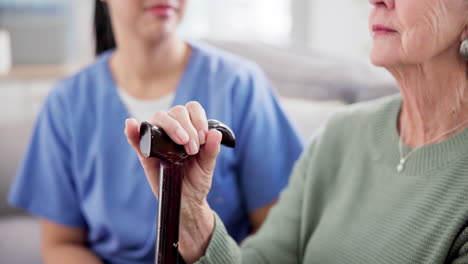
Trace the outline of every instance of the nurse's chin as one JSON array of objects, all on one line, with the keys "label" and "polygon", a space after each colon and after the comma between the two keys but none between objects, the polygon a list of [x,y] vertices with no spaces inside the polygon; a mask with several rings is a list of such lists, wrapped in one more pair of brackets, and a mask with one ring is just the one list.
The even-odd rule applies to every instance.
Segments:
[{"label": "nurse's chin", "polygon": [[171,22],[166,22],[168,23],[152,23],[145,28],[143,29],[142,36],[145,40],[153,42],[158,41],[158,42],[171,37],[175,37],[176,35],[177,25]]}]

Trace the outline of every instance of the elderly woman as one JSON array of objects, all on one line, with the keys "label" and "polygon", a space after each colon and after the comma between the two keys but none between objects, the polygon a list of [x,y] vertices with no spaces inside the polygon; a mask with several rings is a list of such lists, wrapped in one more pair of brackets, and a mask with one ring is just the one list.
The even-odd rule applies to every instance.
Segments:
[{"label": "elderly woman", "polygon": [[[468,263],[468,128],[468,84],[466,59],[468,55],[468,0],[370,0],[373,8],[368,25],[373,37],[372,62],[389,70],[398,82],[401,94],[348,108],[332,117],[315,138],[295,166],[290,183],[269,215],[263,227],[239,247],[228,235],[222,223],[206,202],[221,136],[218,131],[209,131],[204,145],[188,164],[190,168],[184,181],[179,249],[186,262],[215,263],[462,263]],[[177,143],[185,145],[188,141],[177,140],[175,131],[181,127],[193,138],[197,136],[194,127],[207,127],[203,112],[195,102],[185,107],[178,107],[171,110],[176,118],[170,119],[166,113],[156,113],[153,122],[166,130]],[[144,158],[139,154],[150,184],[156,191],[158,174],[157,161]],[[127,120],[126,133],[131,145],[138,151],[138,129],[135,120]]]}]

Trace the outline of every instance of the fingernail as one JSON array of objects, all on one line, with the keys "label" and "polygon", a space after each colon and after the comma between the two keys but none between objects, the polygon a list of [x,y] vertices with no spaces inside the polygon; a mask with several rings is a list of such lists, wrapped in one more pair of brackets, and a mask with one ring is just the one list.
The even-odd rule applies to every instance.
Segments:
[{"label": "fingernail", "polygon": [[187,142],[189,139],[189,137],[187,133],[182,128],[178,128],[176,132],[176,134],[180,141],[183,143]]},{"label": "fingernail", "polygon": [[204,131],[203,130],[199,130],[198,132],[200,145],[206,144],[205,143],[205,138],[206,136]]},{"label": "fingernail", "polygon": [[190,143],[189,147],[190,149],[191,154],[194,155],[198,153],[199,146],[198,145],[196,141],[195,140],[191,140]]}]

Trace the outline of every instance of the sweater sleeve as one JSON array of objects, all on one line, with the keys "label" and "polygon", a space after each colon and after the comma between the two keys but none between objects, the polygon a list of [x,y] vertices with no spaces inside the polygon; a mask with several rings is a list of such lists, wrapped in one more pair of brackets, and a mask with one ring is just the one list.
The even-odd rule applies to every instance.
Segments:
[{"label": "sweater sleeve", "polygon": [[446,263],[459,264],[461,264],[468,263],[468,227],[465,227],[461,233],[458,236],[452,246],[449,253]]},{"label": "sweater sleeve", "polygon": [[232,238],[228,235],[222,221],[216,215],[216,224],[214,232],[205,255],[197,263],[203,264],[214,263],[299,263],[301,257],[300,242],[301,210],[303,204],[303,194],[305,181],[304,177],[309,157],[309,153],[312,148],[313,143],[307,152],[303,153],[300,159],[296,164],[292,174],[290,182],[281,195],[277,205],[272,208],[267,219],[258,232],[254,235],[246,239],[240,248],[236,244]]}]

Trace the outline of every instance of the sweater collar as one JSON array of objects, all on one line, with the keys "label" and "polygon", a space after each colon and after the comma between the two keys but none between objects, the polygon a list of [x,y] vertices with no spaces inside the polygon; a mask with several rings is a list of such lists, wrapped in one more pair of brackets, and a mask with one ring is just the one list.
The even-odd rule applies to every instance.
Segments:
[{"label": "sweater collar", "polygon": [[[414,151],[406,160],[404,170],[398,174],[407,175],[428,175],[438,171],[449,166],[454,162],[467,156],[468,152],[468,127],[457,134],[441,142],[434,144],[424,146]],[[377,134],[376,154],[377,159],[389,166],[393,167],[396,174],[398,165],[400,160],[399,145],[400,136],[398,132],[398,118],[402,104],[402,97],[399,95],[394,97],[388,105],[378,113],[379,124],[375,127]],[[403,143],[403,156],[406,156],[412,149],[412,148]]]}]

